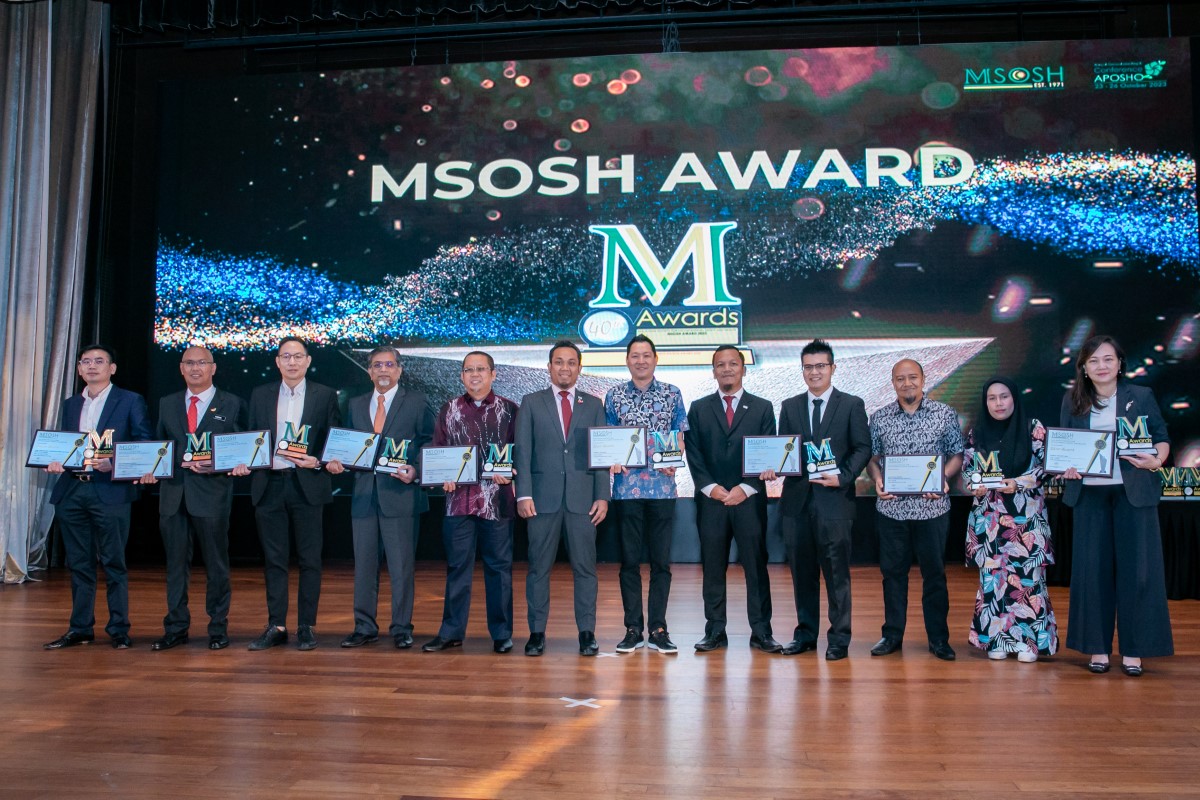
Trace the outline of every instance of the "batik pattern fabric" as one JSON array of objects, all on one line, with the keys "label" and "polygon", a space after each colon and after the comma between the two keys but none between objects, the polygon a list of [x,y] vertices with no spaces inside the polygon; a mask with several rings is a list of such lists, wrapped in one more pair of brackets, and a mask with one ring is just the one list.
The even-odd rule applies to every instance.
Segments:
[{"label": "batik pattern fabric", "polygon": [[[479,404],[465,394],[452,399],[443,405],[435,421],[433,446],[460,446],[473,445],[482,449],[485,455],[488,444],[509,444],[513,442],[518,406],[513,401],[490,392]],[[446,514],[450,516],[476,516],[487,520],[510,519],[514,516],[515,504],[512,484],[500,485],[491,480],[481,480],[479,484],[460,486],[447,495]]]},{"label": "batik pattern fabric", "polygon": [[[965,559],[979,569],[980,580],[969,636],[970,644],[983,650],[1011,653],[1035,652],[1041,655],[1054,655],[1058,646],[1057,626],[1046,582],[1046,566],[1054,563],[1051,534],[1046,514],[1045,497],[1042,485],[1044,474],[1045,428],[1036,418],[1031,423],[1032,457],[1028,470],[1017,481],[1023,485],[1010,495],[994,489],[975,499],[968,521]],[[963,461],[965,474],[972,466],[975,453],[974,431],[969,431]]]},{"label": "batik pattern fabric", "polygon": [[[687,413],[680,390],[676,386],[653,379],[645,391],[639,390],[631,380],[610,389],[605,398],[606,423],[611,426],[643,426],[647,428],[647,459],[652,458],[655,448],[654,433],[684,432],[688,430]],[[633,469],[614,477],[611,497],[615,500],[648,499],[671,499],[677,497],[675,478],[649,466],[645,468]]]}]

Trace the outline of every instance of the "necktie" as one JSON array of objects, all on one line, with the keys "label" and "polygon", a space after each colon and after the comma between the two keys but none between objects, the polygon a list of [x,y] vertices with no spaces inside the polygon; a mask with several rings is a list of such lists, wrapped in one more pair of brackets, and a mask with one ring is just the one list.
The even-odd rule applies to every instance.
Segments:
[{"label": "necktie", "polygon": [[728,427],[732,428],[734,419],[734,407],[733,403],[735,398],[732,396],[725,396],[724,399],[726,406],[725,414]]},{"label": "necktie", "polygon": [[377,408],[374,415],[373,426],[375,434],[382,433],[384,427],[386,415],[385,408],[385,398],[383,394],[377,394]]},{"label": "necktie", "polygon": [[189,433],[195,433],[198,425],[198,416],[197,409],[199,401],[199,397],[193,395],[190,399],[187,411],[187,424]]},{"label": "necktie", "polygon": [[572,412],[568,397],[568,391],[564,390],[559,392],[564,436],[564,441],[568,436]]},{"label": "necktie", "polygon": [[813,436],[815,436],[820,425],[821,419],[821,408],[823,401],[822,399],[814,399],[813,404],[813,410],[811,424],[811,432]]}]

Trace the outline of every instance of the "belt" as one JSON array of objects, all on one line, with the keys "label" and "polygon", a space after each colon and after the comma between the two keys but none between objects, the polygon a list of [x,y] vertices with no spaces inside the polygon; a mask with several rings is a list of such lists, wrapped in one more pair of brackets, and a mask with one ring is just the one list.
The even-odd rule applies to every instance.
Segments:
[{"label": "belt", "polygon": [[86,483],[91,482],[93,477],[92,473],[84,472],[72,472],[71,475],[78,481]]}]

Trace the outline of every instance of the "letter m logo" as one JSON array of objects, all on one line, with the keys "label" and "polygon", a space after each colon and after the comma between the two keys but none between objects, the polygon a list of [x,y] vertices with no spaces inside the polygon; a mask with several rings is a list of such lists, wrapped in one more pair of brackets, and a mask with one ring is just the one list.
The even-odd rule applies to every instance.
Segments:
[{"label": "letter m logo", "polygon": [[1132,422],[1126,417],[1122,416],[1117,419],[1118,429],[1118,437],[1129,439],[1149,439],[1150,437],[1148,430],[1146,416],[1138,416]]},{"label": "letter m logo", "polygon": [[290,421],[285,423],[284,440],[304,445],[308,444],[309,425],[301,425],[297,427]]},{"label": "letter m logo", "polygon": [[985,474],[1001,472],[998,462],[998,452],[994,451],[986,452],[976,451],[974,455],[973,466],[974,470]]},{"label": "letter m logo", "polygon": [[407,461],[407,453],[411,440],[403,439],[398,442],[390,437],[384,439],[382,456],[389,459],[398,459]]},{"label": "letter m logo", "polygon": [[602,285],[600,295],[588,304],[594,308],[628,307],[631,303],[619,294],[618,280],[622,263],[627,267],[652,305],[660,306],[688,262],[692,263],[694,292],[682,302],[686,306],[721,306],[740,305],[740,299],[731,295],[727,287],[723,243],[726,234],[737,227],[737,222],[693,223],[664,268],[636,225],[591,225],[588,230],[604,238]]},{"label": "letter m logo", "polygon": [[810,442],[804,442],[806,461],[811,463],[835,460],[831,447],[831,440],[827,438],[818,443]]},{"label": "letter m logo", "polygon": [[113,441],[114,429],[107,429],[101,433],[94,431],[88,431],[89,447],[99,451],[108,451],[114,448]]},{"label": "letter m logo", "polygon": [[512,462],[512,444],[493,444],[488,445],[487,457],[485,461],[495,464],[507,464]]}]

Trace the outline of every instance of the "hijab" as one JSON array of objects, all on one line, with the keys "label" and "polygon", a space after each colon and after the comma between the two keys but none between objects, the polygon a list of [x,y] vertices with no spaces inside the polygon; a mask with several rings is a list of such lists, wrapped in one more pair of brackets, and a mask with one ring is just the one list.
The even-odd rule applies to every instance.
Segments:
[{"label": "hijab", "polygon": [[[1023,474],[1028,470],[1032,456],[1031,431],[1030,420],[1023,407],[1020,394],[1014,383],[1006,377],[996,376],[984,382],[980,407],[974,430],[974,443],[977,451],[989,452],[995,450],[998,454],[998,463],[1005,477],[1010,478]],[[988,409],[987,397],[988,389],[997,384],[1005,386],[1011,394],[1014,403],[1012,413],[1006,420],[995,420]]]}]

